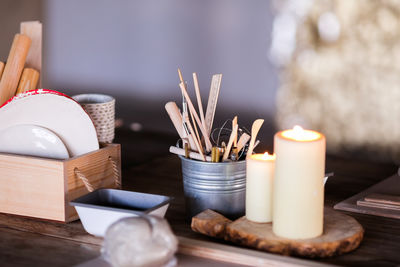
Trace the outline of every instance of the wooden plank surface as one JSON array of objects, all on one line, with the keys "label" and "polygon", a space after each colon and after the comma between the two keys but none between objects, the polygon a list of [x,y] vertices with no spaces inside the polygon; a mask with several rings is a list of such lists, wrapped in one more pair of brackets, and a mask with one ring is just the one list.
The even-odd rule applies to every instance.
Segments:
[{"label": "wooden plank surface", "polygon": [[84,244],[88,244],[98,246],[102,244],[103,239],[98,237],[93,236],[87,233],[84,229],[80,221],[76,221],[69,223],[64,223],[52,221],[48,221],[20,216],[13,216],[5,214],[0,214],[0,227],[5,228],[27,232],[35,233],[51,237],[73,241]]},{"label": "wooden plank surface", "polygon": [[45,236],[38,234],[0,227],[0,234],[1,238],[0,245],[0,261],[2,267],[29,266],[69,267],[91,259],[100,255],[100,247],[87,244],[82,244],[77,242]]},{"label": "wooden plank surface", "polygon": [[179,237],[179,253],[198,257],[207,258],[229,263],[239,264],[245,266],[288,266],[286,267],[295,266],[307,266],[311,267],[316,266],[330,266],[326,264],[282,256],[261,252],[254,250],[247,249],[215,243],[212,243],[183,237]]}]

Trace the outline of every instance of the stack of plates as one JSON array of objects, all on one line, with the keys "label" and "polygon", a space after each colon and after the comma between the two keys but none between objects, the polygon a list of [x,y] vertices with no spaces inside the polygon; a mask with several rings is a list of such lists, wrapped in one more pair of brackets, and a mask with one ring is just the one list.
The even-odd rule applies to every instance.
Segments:
[{"label": "stack of plates", "polygon": [[74,157],[99,149],[99,145],[95,128],[92,121],[88,115],[79,104],[69,97],[56,91],[42,89],[38,89],[21,94],[11,99],[0,108],[0,152],[60,159]]}]

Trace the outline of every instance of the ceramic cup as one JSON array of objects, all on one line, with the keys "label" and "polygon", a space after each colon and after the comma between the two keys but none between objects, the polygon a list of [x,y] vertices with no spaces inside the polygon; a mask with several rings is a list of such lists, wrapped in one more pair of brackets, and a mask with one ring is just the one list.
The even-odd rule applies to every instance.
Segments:
[{"label": "ceramic cup", "polygon": [[115,118],[115,99],[109,95],[99,94],[82,94],[71,97],[79,103],[90,116],[94,124],[96,129],[99,142],[104,143],[110,143],[114,140]]}]

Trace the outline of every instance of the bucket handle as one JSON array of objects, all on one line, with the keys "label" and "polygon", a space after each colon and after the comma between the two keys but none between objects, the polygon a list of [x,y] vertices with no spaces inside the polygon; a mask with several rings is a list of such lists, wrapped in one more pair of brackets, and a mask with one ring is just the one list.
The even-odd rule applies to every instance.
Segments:
[{"label": "bucket handle", "polygon": [[[117,163],[110,155],[108,158],[108,160],[111,164],[113,169],[114,178],[116,187],[119,188],[121,188],[121,180]],[[89,192],[93,192],[94,191],[94,187],[93,186],[84,174],[76,167],[75,166],[74,171],[75,175],[82,181],[86,188]]]}]

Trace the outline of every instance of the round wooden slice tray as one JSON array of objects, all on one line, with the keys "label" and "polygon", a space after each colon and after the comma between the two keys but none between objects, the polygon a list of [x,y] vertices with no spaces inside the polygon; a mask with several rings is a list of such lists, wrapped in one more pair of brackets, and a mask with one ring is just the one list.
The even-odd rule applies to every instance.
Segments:
[{"label": "round wooden slice tray", "polygon": [[362,226],[353,218],[349,216],[333,210],[330,208],[325,208],[324,217],[324,232],[321,236],[310,239],[288,239],[277,236],[272,232],[272,223],[257,223],[249,221],[244,217],[232,222],[221,215],[209,209],[192,218],[192,230],[211,236],[223,238],[234,243],[264,251],[286,255],[292,255],[310,258],[323,258],[338,255],[349,252],[357,248],[360,244],[363,238],[364,231]]}]

